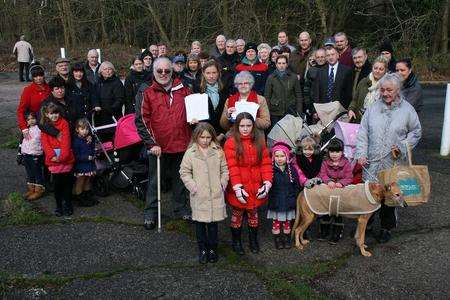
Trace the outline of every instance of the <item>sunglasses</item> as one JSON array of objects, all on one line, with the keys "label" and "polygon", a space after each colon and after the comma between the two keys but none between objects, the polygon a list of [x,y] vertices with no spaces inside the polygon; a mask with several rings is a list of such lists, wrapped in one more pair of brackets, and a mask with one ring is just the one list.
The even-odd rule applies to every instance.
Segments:
[{"label": "sunglasses", "polygon": [[172,72],[172,70],[168,69],[158,69],[155,71],[159,74],[171,74]]}]

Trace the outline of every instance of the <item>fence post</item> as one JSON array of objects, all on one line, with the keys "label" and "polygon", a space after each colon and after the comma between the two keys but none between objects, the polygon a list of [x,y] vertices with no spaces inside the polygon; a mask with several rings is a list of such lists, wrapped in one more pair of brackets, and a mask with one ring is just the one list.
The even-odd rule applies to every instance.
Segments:
[{"label": "fence post", "polygon": [[65,48],[60,48],[60,52],[61,58],[66,58],[65,52]]},{"label": "fence post", "polygon": [[445,103],[444,116],[443,127],[441,141],[441,147],[440,152],[441,156],[448,156],[450,153],[450,83],[447,83],[446,99]]},{"label": "fence post", "polygon": [[102,62],[101,55],[101,49],[97,48],[96,51],[97,51],[99,56],[98,57],[98,62],[101,63]]}]

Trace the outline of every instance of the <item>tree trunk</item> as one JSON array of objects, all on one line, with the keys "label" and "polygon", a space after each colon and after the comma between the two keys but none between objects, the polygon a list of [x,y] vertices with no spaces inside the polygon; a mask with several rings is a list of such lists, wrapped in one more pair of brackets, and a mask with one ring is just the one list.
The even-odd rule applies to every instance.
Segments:
[{"label": "tree trunk", "polygon": [[441,35],[442,33],[441,44],[441,51],[439,51],[443,54],[447,54],[448,53],[448,49],[449,23],[449,14],[450,0],[444,0],[442,4],[442,8],[443,14],[442,23],[441,30],[442,28]]},{"label": "tree trunk", "polygon": [[327,36],[328,35],[327,18],[327,11],[326,6],[323,0],[317,0],[316,3],[319,15],[320,15],[321,27],[323,36]]},{"label": "tree trunk", "polygon": [[147,7],[158,28],[161,36],[161,38],[164,42],[168,43],[170,42],[167,34],[160,20],[159,16],[156,12],[152,5],[150,0],[147,0]]}]

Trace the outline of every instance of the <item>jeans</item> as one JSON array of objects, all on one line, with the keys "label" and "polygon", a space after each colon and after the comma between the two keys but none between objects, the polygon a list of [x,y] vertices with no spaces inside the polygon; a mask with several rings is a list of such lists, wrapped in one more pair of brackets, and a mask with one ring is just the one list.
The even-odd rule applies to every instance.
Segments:
[{"label": "jeans", "polygon": [[56,202],[57,210],[62,212],[63,207],[65,212],[73,211],[72,200],[72,195],[73,175],[70,171],[66,173],[52,173],[53,178],[54,182],[54,195]]},{"label": "jeans", "polygon": [[211,249],[215,250],[217,249],[218,241],[218,223],[216,222],[206,223],[196,221],[198,222],[195,222],[196,231],[196,235],[197,241],[199,248],[200,252],[202,250]]},{"label": "jeans", "polygon": [[[30,80],[29,76],[29,72],[30,64],[29,62],[19,62],[19,80],[22,81],[28,81]],[[24,79],[23,75],[25,69],[25,77]]]},{"label": "jeans", "polygon": [[42,155],[38,155],[22,154],[23,159],[23,163],[25,167],[27,175],[27,182],[35,184],[44,185],[44,175],[43,171],[44,165],[44,156]]},{"label": "jeans", "polygon": [[[172,178],[172,197],[175,216],[180,216],[190,215],[190,209],[188,202],[187,191],[180,177],[179,171],[184,152],[178,153],[164,153],[160,156],[161,168],[161,179],[165,175]],[[144,210],[144,221],[155,221],[157,217],[157,211],[158,207],[157,198],[157,157],[154,155],[149,155],[149,164],[148,185],[146,197],[146,202]]]}]

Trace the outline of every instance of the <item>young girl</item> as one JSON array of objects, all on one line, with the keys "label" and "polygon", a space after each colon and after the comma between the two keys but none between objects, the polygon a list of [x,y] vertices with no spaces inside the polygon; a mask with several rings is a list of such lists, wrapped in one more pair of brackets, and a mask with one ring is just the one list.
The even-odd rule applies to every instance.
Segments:
[{"label": "young girl", "polygon": [[76,121],[75,126],[75,135],[72,141],[72,147],[76,162],[74,167],[74,171],[76,179],[74,189],[74,194],[80,201],[80,206],[92,206],[96,203],[92,200],[91,195],[92,179],[95,174],[96,168],[94,161],[95,155],[95,146],[92,137],[90,134],[88,119],[83,118]]},{"label": "young girl", "polygon": [[210,124],[203,122],[199,122],[193,132],[191,145],[185,153],[180,168],[180,176],[183,182],[190,193],[190,203],[192,210],[192,219],[196,225],[196,234],[199,251],[199,262],[203,264],[208,262],[214,263],[218,261],[217,249],[218,241],[218,221],[223,221],[226,217],[226,212],[224,198],[224,190],[228,183],[229,175],[223,151],[219,146],[214,128]]},{"label": "young girl", "polygon": [[28,128],[28,134],[24,138],[21,144],[21,151],[23,159],[23,163],[25,167],[27,175],[27,184],[28,190],[24,197],[28,200],[35,200],[41,197],[45,191],[44,185],[43,168],[44,167],[43,152],[41,144],[41,132],[37,125],[36,114],[32,112],[25,115]]},{"label": "young girl", "polygon": [[[272,232],[274,236],[275,248],[280,249],[284,248],[289,249],[291,246],[290,238],[291,228],[291,220],[295,219],[296,198],[300,190],[300,186],[297,173],[293,163],[290,162],[291,155],[289,146],[283,142],[276,142],[272,148],[273,172],[273,185],[269,193],[269,201],[267,217],[272,220]],[[281,235],[280,230],[281,224],[283,227],[283,231],[284,235]]]},{"label": "young girl", "polygon": [[[326,183],[330,189],[337,188],[341,188],[352,183],[353,177],[351,162],[343,155],[344,146],[343,142],[339,139],[336,138],[331,140],[327,148],[328,150],[328,158],[323,161],[320,173],[320,177],[325,185]],[[331,222],[331,230],[330,243],[335,244],[339,241],[342,236],[344,224],[342,222],[342,217],[334,217],[332,221],[330,216],[325,216],[321,219],[320,232],[320,239],[326,239],[329,234],[329,227]]]},{"label": "young girl", "polygon": [[244,254],[241,239],[241,231],[243,216],[247,212],[249,235],[250,249],[252,253],[259,253],[259,245],[257,237],[258,223],[258,218],[257,209],[265,203],[270,189],[272,185],[272,165],[263,135],[255,126],[255,122],[251,114],[244,112],[237,115],[231,135],[225,143],[224,148],[226,158],[230,174],[230,181],[226,193],[226,199],[232,209],[231,226],[233,251],[240,255]]},{"label": "young girl", "polygon": [[298,168],[299,166],[299,179],[301,185],[307,188],[312,188],[316,184],[320,184],[321,182],[319,175],[322,164],[322,154],[318,151],[318,147],[316,141],[311,137],[308,136],[303,138],[300,142],[301,154],[296,157]]},{"label": "young girl", "polygon": [[69,123],[60,116],[60,111],[58,106],[50,101],[47,105],[43,106],[41,114],[41,125],[46,126],[50,125],[57,129],[59,133],[57,137],[52,136],[44,132],[41,132],[41,140],[45,156],[45,163],[52,174],[54,182],[54,194],[56,202],[55,216],[60,216],[64,215],[69,216],[73,214],[73,209],[71,200],[72,192],[72,175],[71,171],[74,163],[74,157],[71,148],[71,141]]}]

